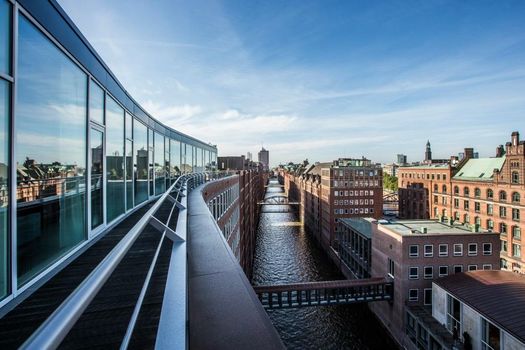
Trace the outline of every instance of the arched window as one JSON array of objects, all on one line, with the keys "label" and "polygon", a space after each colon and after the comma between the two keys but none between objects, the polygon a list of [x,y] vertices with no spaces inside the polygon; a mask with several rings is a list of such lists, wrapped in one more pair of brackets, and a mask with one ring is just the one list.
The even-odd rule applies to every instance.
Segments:
[{"label": "arched window", "polygon": [[454,214],[455,221],[456,220],[460,220],[460,214],[457,210]]},{"label": "arched window", "polygon": [[444,209],[442,211],[442,217],[445,219],[447,219],[447,211],[448,210]]},{"label": "arched window", "polygon": [[493,230],[494,226],[494,224],[493,220],[489,219],[487,221],[487,229],[489,230]]},{"label": "arched window", "polygon": [[448,186],[444,185],[442,187],[442,193],[446,193],[447,191],[447,187]]},{"label": "arched window", "polygon": [[459,194],[459,187],[458,186],[454,186],[454,194]]},{"label": "arched window", "polygon": [[474,193],[476,198],[479,198],[481,195],[481,190],[479,188],[475,188]]},{"label": "arched window", "polygon": [[499,227],[500,233],[501,234],[506,234],[507,232],[507,225],[504,223],[500,223],[500,229]]},{"label": "arched window", "polygon": [[512,183],[515,184],[519,184],[519,173],[517,171],[513,171],[512,174]]},{"label": "arched window", "polygon": [[470,223],[470,219],[468,214],[464,214],[464,223],[468,224]]},{"label": "arched window", "polygon": [[521,202],[520,201],[520,194],[517,192],[513,192],[512,197],[512,202],[517,203]]},{"label": "arched window", "polygon": [[436,184],[434,184],[434,192],[438,192],[438,185]]},{"label": "arched window", "polygon": [[478,224],[476,225],[481,226],[481,218],[477,216],[475,218],[475,224]]},{"label": "arched window", "polygon": [[505,191],[500,191],[499,194],[499,200],[502,201],[506,201],[507,199],[507,195]]},{"label": "arched window", "polygon": [[463,194],[464,192],[464,196],[469,196],[469,189],[468,187],[464,187]]},{"label": "arched window", "polygon": [[492,189],[488,189],[487,192],[487,199],[493,199],[493,191]]}]

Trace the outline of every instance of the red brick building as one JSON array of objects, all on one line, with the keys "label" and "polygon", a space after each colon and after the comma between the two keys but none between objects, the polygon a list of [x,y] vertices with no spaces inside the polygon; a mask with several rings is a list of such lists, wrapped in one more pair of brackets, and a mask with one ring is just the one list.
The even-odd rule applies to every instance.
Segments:
[{"label": "red brick building", "polygon": [[299,213],[307,231],[317,237],[323,247],[329,252],[331,247],[336,247],[336,233],[343,228],[338,220],[343,218],[362,217],[369,217],[380,218],[382,214],[382,171],[380,166],[372,163],[369,159],[341,159],[328,163],[318,163],[310,165],[306,163],[281,169],[280,174],[283,178],[286,192],[291,200],[300,202],[300,208]]},{"label": "red brick building", "polygon": [[441,277],[465,271],[499,269],[499,259],[500,241],[497,233],[485,231],[473,233],[463,225],[443,223],[436,220],[380,220],[371,222],[372,250],[372,277],[383,277],[388,276],[394,280],[394,297],[393,302],[384,301],[371,303],[368,305],[403,348],[414,349],[405,332],[405,307],[430,307],[432,303],[432,282]]},{"label": "red brick building", "polygon": [[513,132],[510,141],[506,145],[497,147],[496,156],[491,158],[474,158],[473,149],[466,149],[463,159],[455,165],[453,163],[445,165],[402,167],[398,169],[399,179],[399,212],[401,218],[432,218],[462,223],[473,230],[479,229],[500,232],[502,241],[501,268],[525,274],[525,249],[521,241],[521,234],[525,227],[523,215],[525,200],[525,141],[521,141],[518,132]]},{"label": "red brick building", "polygon": [[260,209],[257,203],[264,198],[265,190],[265,185],[268,180],[268,173],[262,171],[262,165],[258,169],[238,171],[236,175],[228,177],[220,181],[212,182],[207,185],[203,193],[203,197],[226,240],[247,276],[251,277],[254,250],[255,248],[256,234]]}]

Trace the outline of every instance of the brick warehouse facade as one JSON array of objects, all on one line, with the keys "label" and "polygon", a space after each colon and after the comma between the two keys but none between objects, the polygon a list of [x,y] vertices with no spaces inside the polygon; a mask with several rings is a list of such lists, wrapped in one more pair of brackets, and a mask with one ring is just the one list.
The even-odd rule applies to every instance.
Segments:
[{"label": "brick warehouse facade", "polygon": [[525,249],[521,241],[521,234],[525,227],[523,215],[525,208],[525,141],[520,140],[519,132],[513,132],[510,141],[506,145],[497,147],[496,156],[492,158],[473,158],[473,149],[466,149],[464,158],[456,163],[453,158],[447,165],[401,167],[398,171],[399,177],[399,212],[401,218],[432,218],[463,223],[474,231],[481,229],[499,232],[501,240],[501,268],[525,274]]},{"label": "brick warehouse facade", "polygon": [[302,164],[281,168],[279,172],[290,200],[300,202],[299,215],[307,232],[315,237],[334,260],[339,261],[338,253],[337,233],[343,229],[339,219],[358,217],[372,217],[377,219],[381,217],[383,200],[382,187],[382,171],[380,166],[372,163],[369,159],[341,159],[328,163],[318,163],[310,165],[306,162]]},{"label": "brick warehouse facade", "polygon": [[268,180],[268,174],[262,171],[262,166],[257,169],[238,171],[236,175],[208,184],[203,193],[203,197],[223,234],[226,240],[247,276],[250,277],[252,272],[253,257],[256,239],[256,234],[260,211],[260,209],[257,203],[264,198],[265,190],[265,185]]}]

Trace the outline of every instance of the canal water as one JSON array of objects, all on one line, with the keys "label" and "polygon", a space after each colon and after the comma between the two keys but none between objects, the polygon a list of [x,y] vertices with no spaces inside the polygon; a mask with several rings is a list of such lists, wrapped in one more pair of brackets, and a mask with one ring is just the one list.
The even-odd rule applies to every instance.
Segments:
[{"label": "canal water", "polygon": [[[343,279],[343,276],[323,251],[317,245],[314,238],[305,233],[297,215],[287,206],[264,206],[261,213],[257,239],[252,282],[255,285],[274,284]],[[365,304],[322,306],[267,311],[287,349],[396,349],[395,344]],[[265,197],[273,196],[284,192],[283,188],[269,187]],[[271,184],[277,184],[277,180],[271,180]]]}]

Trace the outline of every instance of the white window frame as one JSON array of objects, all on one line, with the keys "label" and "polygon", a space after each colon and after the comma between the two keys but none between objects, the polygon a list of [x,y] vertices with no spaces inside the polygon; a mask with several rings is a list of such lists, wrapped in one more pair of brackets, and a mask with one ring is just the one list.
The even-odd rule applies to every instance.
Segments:
[{"label": "white window frame", "polygon": [[[463,244],[461,243],[455,243],[453,247],[454,251],[453,249],[453,256],[463,256]],[[456,247],[462,248],[457,252],[456,251]]]},{"label": "white window frame", "polygon": [[[431,244],[426,244],[428,245],[424,245],[424,257],[433,257],[433,245]],[[428,247],[431,247],[431,252],[429,253],[426,252],[426,248]]]},{"label": "white window frame", "polygon": [[[419,279],[419,268],[414,266],[410,267],[409,266],[408,272],[409,270],[409,276],[408,276],[410,280],[415,280]],[[416,272],[415,276],[411,273],[413,268]]]},{"label": "white window frame", "polygon": [[[413,258],[415,257],[419,257],[419,245],[409,245],[409,257]],[[413,254],[412,252],[411,254],[411,249],[412,247],[416,247],[417,252]]]},{"label": "white window frame", "polygon": [[467,266],[467,271],[476,271],[477,269],[477,265],[475,264],[471,264]]},{"label": "white window frame", "polygon": [[[478,254],[478,244],[476,243],[468,243],[468,256],[477,256]],[[476,248],[474,252],[471,252],[470,246],[471,248],[471,246],[475,246]]]},{"label": "white window frame", "polygon": [[[464,271],[464,269],[463,265],[454,265],[454,267],[453,265],[454,273],[460,273]],[[456,268],[459,267],[461,268],[461,271],[457,272],[456,272]]]},{"label": "white window frame", "polygon": [[[423,273],[424,279],[432,279],[434,275],[434,271],[433,266],[425,266],[423,270]],[[432,272],[430,273],[432,274],[427,274],[426,271],[427,268],[430,268]]]},{"label": "white window frame", "polygon": [[[448,244],[439,244],[439,257],[447,257],[448,255]],[[445,247],[446,248],[445,252],[442,253],[441,250],[442,247]]]},{"label": "white window frame", "polygon": [[[492,243],[482,243],[483,253],[483,255],[492,255]],[[488,245],[489,246],[489,250],[485,250],[485,245]]]},{"label": "white window frame", "polygon": [[[449,272],[449,266],[447,265],[441,265],[443,266],[439,266],[438,275],[439,277],[448,276]],[[442,274],[441,271],[442,268],[446,268],[446,274]],[[460,265],[455,265],[458,266]]]},{"label": "white window frame", "polygon": [[[408,292],[408,301],[412,301],[416,302],[418,301],[419,291],[418,289],[409,289]],[[411,292],[414,291],[416,292],[416,296],[414,298],[411,296]]]},{"label": "white window frame", "polygon": [[485,270],[492,270],[492,264],[483,264],[482,269]]}]

